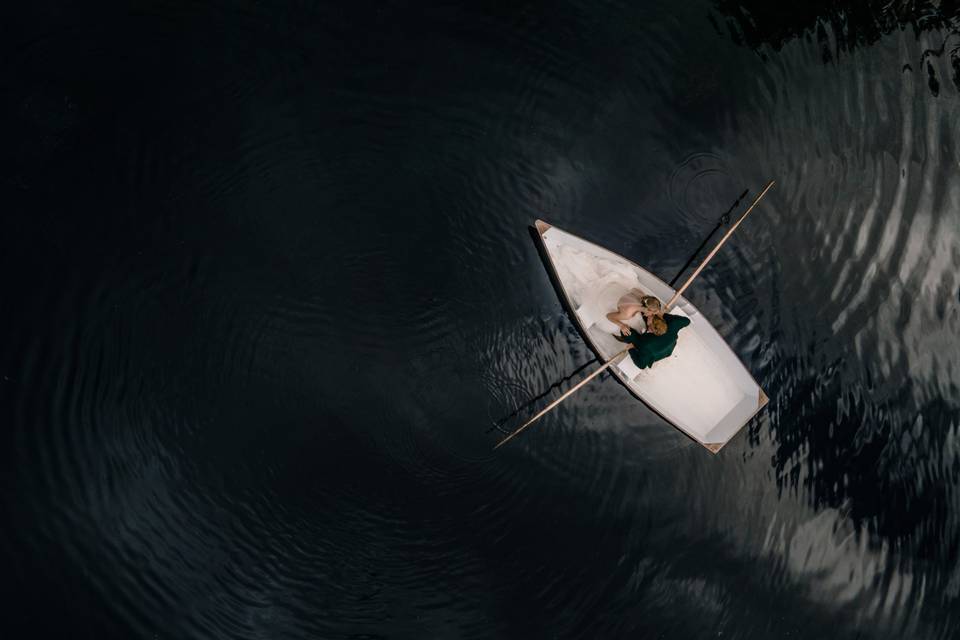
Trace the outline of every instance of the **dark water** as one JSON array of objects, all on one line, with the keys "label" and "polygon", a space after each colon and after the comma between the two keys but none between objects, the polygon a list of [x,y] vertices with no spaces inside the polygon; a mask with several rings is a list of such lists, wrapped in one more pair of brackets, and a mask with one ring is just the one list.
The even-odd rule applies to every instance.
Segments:
[{"label": "dark water", "polygon": [[[960,274],[960,42],[946,5],[888,4],[827,14],[803,3],[777,11],[727,2],[560,3],[446,5],[279,3],[41,3],[6,9],[0,22],[2,138],[0,265],[0,426],[3,637],[284,638],[954,638],[960,631]],[[526,228],[538,216],[588,237],[670,278],[742,188],[779,183],[689,292],[770,394],[770,407],[715,458],[670,428],[610,379],[593,384],[496,455],[491,422],[592,357],[561,309]]]}]

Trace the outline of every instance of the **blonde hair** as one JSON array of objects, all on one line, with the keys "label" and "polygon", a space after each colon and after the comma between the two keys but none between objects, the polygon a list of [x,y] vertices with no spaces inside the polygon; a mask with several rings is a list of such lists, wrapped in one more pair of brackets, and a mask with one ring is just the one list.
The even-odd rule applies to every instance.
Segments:
[{"label": "blonde hair", "polygon": [[660,301],[657,297],[648,295],[641,298],[640,302],[644,309],[650,312],[659,314],[661,311],[661,305]]},{"label": "blonde hair", "polygon": [[663,335],[667,332],[668,328],[667,324],[662,315],[652,315],[647,321],[647,328],[649,332],[657,336]]}]

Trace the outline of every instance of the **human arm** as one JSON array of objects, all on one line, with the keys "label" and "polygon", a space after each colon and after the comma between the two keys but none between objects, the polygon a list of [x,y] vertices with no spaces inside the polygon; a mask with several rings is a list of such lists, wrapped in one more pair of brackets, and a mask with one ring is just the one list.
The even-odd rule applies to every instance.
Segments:
[{"label": "human arm", "polygon": [[664,317],[668,322],[671,327],[675,327],[676,332],[690,325],[691,321],[688,317],[672,314],[666,314]]},{"label": "human arm", "polygon": [[632,328],[627,325],[621,320],[622,316],[621,312],[617,311],[606,314],[607,319],[614,323],[619,327],[621,335],[627,336],[632,332]]},{"label": "human arm", "polygon": [[639,314],[643,308],[640,305],[632,303],[618,305],[617,311],[611,312],[606,315],[607,319],[617,325],[620,329],[622,335],[629,335],[634,330],[624,322]]}]

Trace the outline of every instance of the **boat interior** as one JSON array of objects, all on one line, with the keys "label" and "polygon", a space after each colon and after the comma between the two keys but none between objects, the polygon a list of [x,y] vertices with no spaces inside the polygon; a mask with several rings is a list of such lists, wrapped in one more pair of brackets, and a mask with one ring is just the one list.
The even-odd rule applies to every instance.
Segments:
[{"label": "boat interior", "polygon": [[[681,297],[670,313],[688,317],[692,324],[680,332],[677,346],[672,355],[646,369],[639,369],[628,356],[612,369],[632,392],[668,421],[704,445],[721,445],[731,438],[762,405],[766,398],[745,367],[711,325],[690,302]],[[606,318],[607,313],[616,310],[618,301],[633,288],[654,295],[666,302],[675,291],[650,273],[622,257],[554,227],[550,227],[541,236],[563,290],[587,338],[604,359],[612,358],[625,347],[613,336],[619,332],[618,327]],[[643,319],[638,315],[627,323],[637,330],[644,330]]]}]

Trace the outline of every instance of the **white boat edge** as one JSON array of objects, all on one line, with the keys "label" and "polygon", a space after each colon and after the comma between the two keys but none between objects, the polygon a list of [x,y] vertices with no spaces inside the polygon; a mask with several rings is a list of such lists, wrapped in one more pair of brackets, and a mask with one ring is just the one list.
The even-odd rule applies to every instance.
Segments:
[{"label": "white boat edge", "polygon": [[[744,365],[744,370],[757,387],[758,391],[757,405],[754,411],[736,428],[728,439],[722,442],[704,442],[678,424],[668,418],[651,406],[645,399],[638,395],[616,367],[609,369],[630,393],[658,415],[666,422],[695,442],[715,455],[728,443],[768,404],[769,399],[763,389]],[[577,314],[566,290],[561,282],[551,255],[542,236],[554,226],[538,218],[534,222],[540,249],[549,268],[549,275],[552,283],[560,294],[565,308],[578,330],[581,336],[594,353],[602,360],[603,356],[593,341]],[[620,258],[659,281],[672,292],[673,289],[654,274],[617,253]],[[724,339],[724,344],[730,348]]]}]

